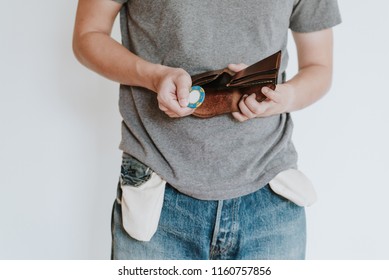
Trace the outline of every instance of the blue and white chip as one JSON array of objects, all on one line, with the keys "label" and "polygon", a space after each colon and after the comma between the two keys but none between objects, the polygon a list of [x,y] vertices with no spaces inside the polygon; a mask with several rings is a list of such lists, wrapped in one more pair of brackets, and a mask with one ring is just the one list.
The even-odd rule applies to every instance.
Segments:
[{"label": "blue and white chip", "polygon": [[199,86],[192,86],[190,92],[189,99],[189,103],[187,107],[194,109],[199,107],[203,102],[205,98],[205,92],[203,88]]}]

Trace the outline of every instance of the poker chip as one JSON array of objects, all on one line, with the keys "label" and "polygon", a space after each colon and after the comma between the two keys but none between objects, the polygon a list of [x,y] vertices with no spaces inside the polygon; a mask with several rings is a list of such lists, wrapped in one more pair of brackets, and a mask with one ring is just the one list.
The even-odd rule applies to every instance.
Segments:
[{"label": "poker chip", "polygon": [[205,92],[203,88],[199,86],[192,86],[190,90],[189,101],[188,107],[193,109],[197,108],[203,103],[205,96]]}]

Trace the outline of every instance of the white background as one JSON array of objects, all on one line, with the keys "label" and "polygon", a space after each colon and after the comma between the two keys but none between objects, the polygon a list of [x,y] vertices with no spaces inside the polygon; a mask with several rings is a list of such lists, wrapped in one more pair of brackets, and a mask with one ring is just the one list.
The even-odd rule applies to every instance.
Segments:
[{"label": "white background", "polygon": [[[90,72],[76,61],[70,48],[76,5],[75,0],[2,1],[0,5],[0,205],[0,259],[108,259],[110,255],[110,214],[120,167],[120,116],[118,112],[118,85]],[[384,0],[358,1],[339,0],[344,23],[335,28],[335,65],[334,82],[330,93],[317,104],[294,114],[295,128],[294,141],[299,153],[299,166],[314,182],[319,198],[317,203],[307,209],[308,223],[307,259],[389,259],[389,229],[388,216],[389,133],[388,120],[389,92],[385,84],[388,79],[389,47],[389,2]],[[296,70],[296,61],[291,59],[289,76]],[[113,36],[120,40],[117,23]],[[296,56],[291,43],[291,57]]]}]

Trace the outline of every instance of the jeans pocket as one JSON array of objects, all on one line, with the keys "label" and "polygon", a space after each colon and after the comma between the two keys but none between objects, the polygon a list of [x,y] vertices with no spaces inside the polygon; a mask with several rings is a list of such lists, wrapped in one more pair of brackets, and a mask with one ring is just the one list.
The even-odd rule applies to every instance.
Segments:
[{"label": "jeans pocket", "polygon": [[166,182],[148,167],[134,158],[123,158],[121,173],[120,186],[122,193],[121,199],[122,219],[123,227],[128,234],[135,239],[142,241],[149,241],[157,230],[158,225],[163,204],[165,187]]},{"label": "jeans pocket", "polygon": [[317,200],[317,196],[314,187],[309,179],[300,171],[296,169],[290,169],[280,173],[268,183],[272,190],[279,195],[293,202],[299,206],[310,206]]},{"label": "jeans pocket", "polygon": [[122,159],[121,172],[121,178],[120,176],[122,186],[129,186],[138,187],[149,180],[150,179],[153,172],[150,168],[142,163],[136,159],[132,157],[125,157]]}]

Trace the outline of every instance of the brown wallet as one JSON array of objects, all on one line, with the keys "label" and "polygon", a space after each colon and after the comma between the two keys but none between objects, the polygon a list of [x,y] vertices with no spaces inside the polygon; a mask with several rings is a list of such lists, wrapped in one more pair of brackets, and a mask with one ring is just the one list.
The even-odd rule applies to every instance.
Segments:
[{"label": "brown wallet", "polygon": [[261,102],[267,98],[260,90],[265,86],[274,90],[276,86],[277,82],[281,58],[281,51],[276,53],[238,72],[233,72],[227,68],[206,72],[192,76],[192,86],[201,86],[205,92],[205,98],[201,106],[196,109],[193,114],[198,117],[207,118],[226,113],[235,112],[240,112],[238,104],[243,95],[255,93],[257,102]]}]

